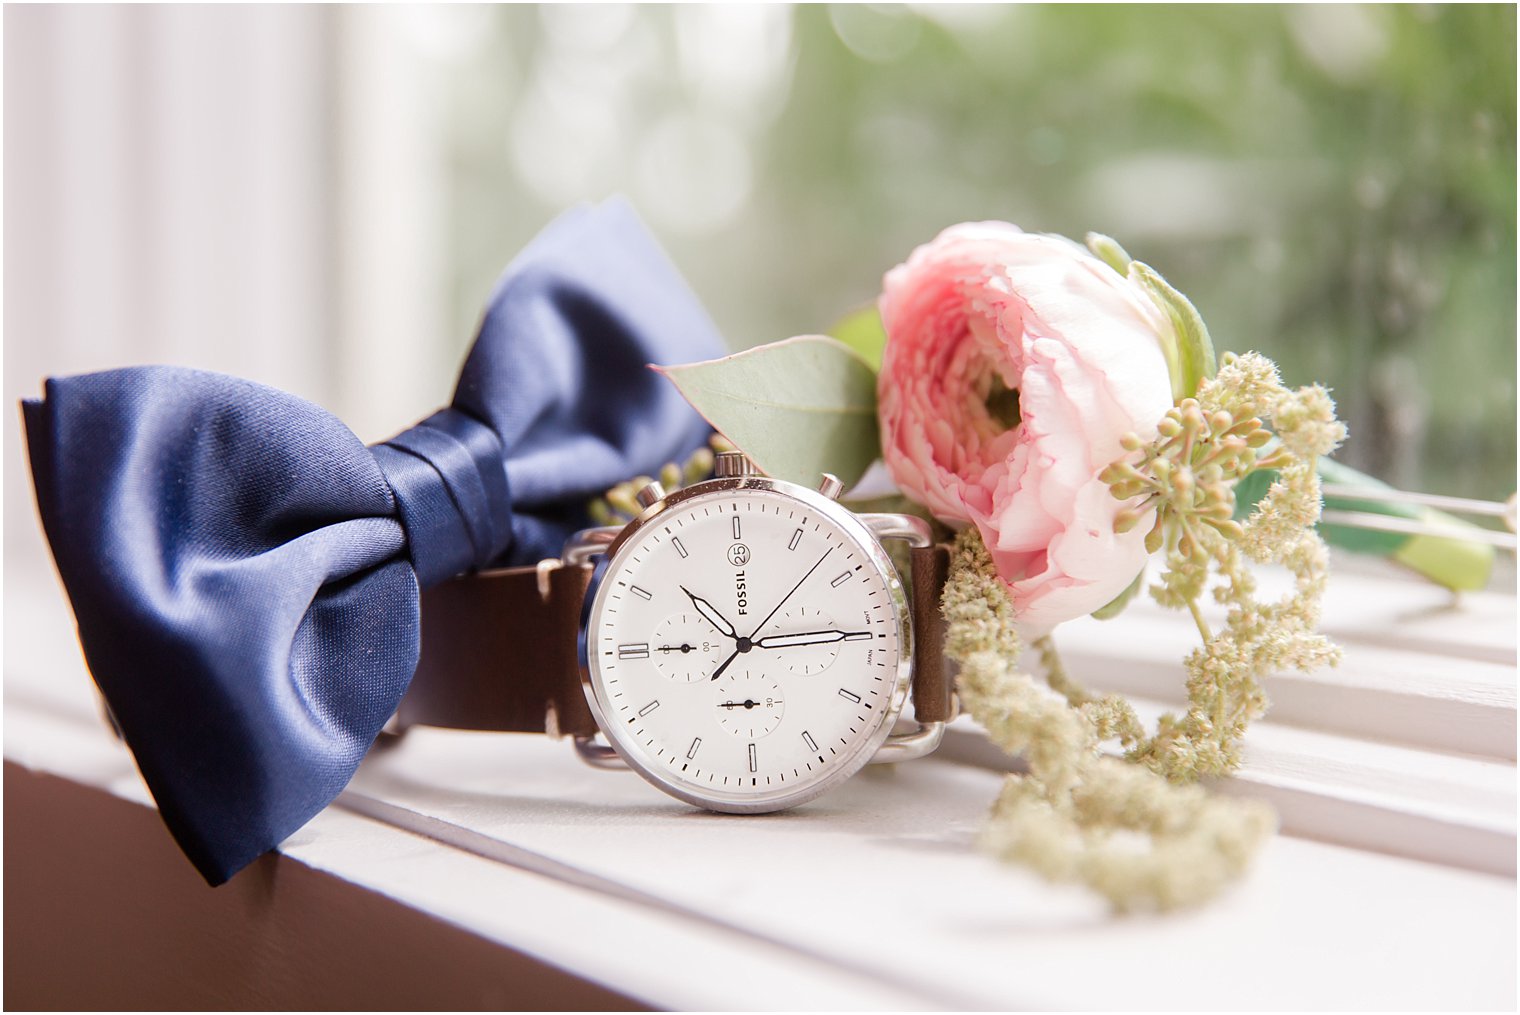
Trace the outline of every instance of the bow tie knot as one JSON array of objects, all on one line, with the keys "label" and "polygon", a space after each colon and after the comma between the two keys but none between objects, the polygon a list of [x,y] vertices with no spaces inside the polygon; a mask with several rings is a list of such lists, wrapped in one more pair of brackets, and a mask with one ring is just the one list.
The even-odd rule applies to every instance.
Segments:
[{"label": "bow tie knot", "polygon": [[511,502],[502,441],[493,429],[455,408],[446,408],[371,450],[394,493],[411,560],[421,586],[429,586],[464,571],[485,568],[508,551],[513,543]]}]

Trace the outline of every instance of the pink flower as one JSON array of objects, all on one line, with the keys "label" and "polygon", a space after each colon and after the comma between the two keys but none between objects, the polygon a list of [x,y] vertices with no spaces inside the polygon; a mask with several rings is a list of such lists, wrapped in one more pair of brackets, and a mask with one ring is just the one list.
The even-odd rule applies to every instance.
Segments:
[{"label": "pink flower", "polygon": [[1124,453],[1119,440],[1129,431],[1151,440],[1162,416],[1174,402],[1163,344],[1177,341],[1168,318],[1138,286],[1073,242],[1057,236],[1026,233],[1008,223],[990,222],[952,226],[887,274],[879,307],[888,338],[878,384],[884,458],[899,487],[947,523],[977,525],[1009,590],[1021,627],[1034,634],[1102,607],[1123,591],[1143,567],[1148,519],[1123,534],[1114,533],[1115,513],[1131,503],[1114,499],[1097,474]]}]

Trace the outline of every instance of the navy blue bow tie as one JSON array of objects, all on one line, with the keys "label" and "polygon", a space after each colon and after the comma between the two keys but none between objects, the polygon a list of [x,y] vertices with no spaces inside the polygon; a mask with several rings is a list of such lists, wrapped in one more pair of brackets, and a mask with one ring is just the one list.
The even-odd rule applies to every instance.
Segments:
[{"label": "navy blue bow tie", "polygon": [[147,366],[47,381],[45,398],[23,406],[39,511],[78,621],[84,654],[171,832],[208,882],[220,883],[304,824],[340,792],[408,687],[419,653],[419,588],[473,568],[528,563],[557,554],[567,534],[583,524],[586,501],[614,484],[685,456],[704,441],[709,430],[666,381],[645,367],[721,356],[724,347],[706,314],[663,254],[624,205],[574,211],[553,222],[509,267],[494,293],[450,406],[382,445],[367,448],[335,416],[297,397],[244,380],[187,369]]}]

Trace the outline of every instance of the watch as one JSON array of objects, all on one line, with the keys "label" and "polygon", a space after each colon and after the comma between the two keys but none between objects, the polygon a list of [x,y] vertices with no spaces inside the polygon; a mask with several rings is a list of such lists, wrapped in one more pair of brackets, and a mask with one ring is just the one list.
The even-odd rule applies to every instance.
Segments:
[{"label": "watch", "polygon": [[[642,513],[627,525],[587,529],[570,538],[559,560],[459,577],[423,592],[421,660],[395,724],[569,735],[583,759],[599,767],[628,767],[677,799],[714,811],[752,814],[794,807],[836,786],[871,761],[907,761],[936,748],[955,705],[943,661],[943,627],[936,608],[948,560],[921,519],[901,514],[855,513],[837,502],[841,483],[826,475],[818,490],[759,475],[744,454],[718,454],[714,478],[667,494],[656,482],[637,493]],[[899,539],[909,546],[910,579],[903,580],[882,541]],[[914,727],[900,721],[911,698]]]}]

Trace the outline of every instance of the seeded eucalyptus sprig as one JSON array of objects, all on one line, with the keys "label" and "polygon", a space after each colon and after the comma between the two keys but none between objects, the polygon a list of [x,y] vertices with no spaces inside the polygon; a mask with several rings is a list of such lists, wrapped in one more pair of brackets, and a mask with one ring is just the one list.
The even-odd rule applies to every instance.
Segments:
[{"label": "seeded eucalyptus sprig", "polygon": [[[1327,569],[1326,548],[1313,528],[1321,507],[1315,464],[1345,437],[1327,393],[1317,386],[1288,391],[1270,360],[1251,354],[1226,358],[1215,378],[1207,379],[1161,421],[1155,441],[1125,438],[1126,456],[1101,473],[1118,499],[1139,499],[1116,523],[1131,529],[1155,512],[1148,548],[1164,552],[1162,573],[1149,592],[1161,605],[1191,611],[1203,643],[1184,659],[1188,707],[1184,714],[1163,716],[1152,736],[1122,696],[1091,694],[1066,671],[1050,635],[1034,643],[1052,697],[1018,669],[1021,648],[1007,595],[975,530],[962,532],[944,597],[948,655],[960,663],[959,691],[963,705],[1001,747],[1028,760],[1029,774],[1010,776],[981,836],[982,846],[1003,858],[1029,865],[1051,879],[1086,882],[1120,909],[1167,908],[1203,902],[1243,872],[1274,824],[1265,804],[1216,796],[1188,783],[1238,768],[1241,736],[1267,706],[1263,680],[1284,669],[1308,670],[1337,662],[1338,650],[1315,630]],[[1264,467],[1277,471],[1272,488],[1243,520],[1235,518],[1234,483]],[[1259,601],[1252,563],[1280,563],[1295,579],[1292,591],[1279,601]],[[1209,591],[1228,611],[1217,634],[1204,620],[1200,602]],[[1123,761],[1098,749],[1110,740],[1124,749]],[[1140,849],[1118,832],[1144,835]]]},{"label": "seeded eucalyptus sprig", "polygon": [[[1117,499],[1142,498],[1120,514],[1115,527],[1126,530],[1153,516],[1146,548],[1163,554],[1164,568],[1149,593],[1161,605],[1190,612],[1203,644],[1185,659],[1189,707],[1185,715],[1164,715],[1154,736],[1146,737],[1123,699],[1093,697],[1062,671],[1051,644],[1041,647],[1051,685],[1096,725],[1100,739],[1118,739],[1129,757],[1178,782],[1231,772],[1240,764],[1239,742],[1250,722],[1265,712],[1267,702],[1262,680],[1283,669],[1309,670],[1338,661],[1338,650],[1315,631],[1327,569],[1325,545],[1313,529],[1321,508],[1316,462],[1346,436],[1327,393],[1316,385],[1292,391],[1282,386],[1274,363],[1256,353],[1227,358],[1218,374],[1166,415],[1153,442],[1130,435],[1122,442],[1128,454],[1100,474]],[[1251,563],[1280,563],[1295,577],[1294,590],[1280,602],[1258,602]],[[1278,473],[1269,492],[1244,519],[1236,518],[1235,483],[1259,468]],[[1216,633],[1204,619],[1201,602],[1211,588],[1216,601],[1229,607],[1224,627]]]},{"label": "seeded eucalyptus sprig", "polygon": [[[667,463],[659,472],[659,481],[668,493],[710,478],[713,473],[715,453],[737,450],[733,444],[716,432],[709,439],[708,446],[696,449],[683,464]],[[588,512],[593,522],[598,525],[623,525],[640,515],[642,511],[635,498],[635,493],[652,482],[652,477],[640,476],[612,487],[605,495],[590,502]]]},{"label": "seeded eucalyptus sprig", "polygon": [[1117,532],[1131,531],[1143,518],[1154,517],[1154,523],[1145,543],[1148,553],[1161,550],[1165,525],[1170,519],[1178,528],[1178,552],[1189,558],[1204,554],[1204,543],[1196,534],[1201,526],[1207,526],[1232,539],[1243,535],[1242,525],[1234,519],[1233,483],[1257,468],[1276,468],[1288,461],[1288,453],[1280,447],[1258,460],[1258,452],[1272,442],[1272,435],[1255,416],[1238,422],[1230,412],[1220,408],[1206,415],[1196,398],[1186,398],[1160,421],[1157,441],[1145,442],[1135,434],[1127,434],[1120,443],[1127,452],[1141,454],[1137,461],[1122,459],[1108,466],[1100,475],[1116,499],[1145,498],[1120,512],[1114,525]]}]

